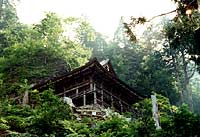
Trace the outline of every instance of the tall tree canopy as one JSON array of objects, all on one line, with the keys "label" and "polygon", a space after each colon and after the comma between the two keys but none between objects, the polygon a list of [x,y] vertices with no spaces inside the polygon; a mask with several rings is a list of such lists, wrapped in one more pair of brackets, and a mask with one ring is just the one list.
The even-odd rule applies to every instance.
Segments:
[{"label": "tall tree canopy", "polygon": [[19,87],[19,83],[23,83],[26,78],[30,83],[34,83],[47,78],[56,76],[64,73],[82,65],[87,62],[90,57],[91,51],[84,46],[77,42],[69,39],[64,35],[64,31],[63,26],[64,21],[55,14],[53,13],[48,13],[44,19],[38,24],[31,26],[27,26],[18,23],[17,26],[18,30],[13,30],[13,28],[6,28],[5,31],[7,32],[12,31],[13,35],[14,36],[10,37],[12,35],[7,35],[9,39],[6,38],[5,41],[7,45],[5,47],[5,43],[1,43],[4,45],[2,49],[2,56],[0,59],[0,71],[1,75],[0,78],[3,83],[5,89],[15,90]]},{"label": "tall tree canopy", "polygon": [[137,40],[133,33],[132,29],[138,24],[143,24],[151,21],[155,18],[175,12],[176,16],[170,20],[165,20],[166,23],[163,25],[162,34],[162,39],[160,43],[164,46],[161,49],[161,53],[166,64],[169,70],[172,70],[172,75],[175,79],[175,84],[178,90],[181,104],[186,103],[189,105],[191,110],[193,110],[193,106],[192,91],[190,85],[190,80],[195,73],[195,72],[199,67],[200,49],[199,42],[200,34],[199,36],[200,20],[200,14],[198,10],[198,0],[183,0],[185,1],[173,0],[177,4],[177,8],[175,10],[156,16],[149,20],[144,17],[135,18],[133,17],[130,19],[132,20],[130,24],[124,23],[127,33],[130,36],[131,40]]}]

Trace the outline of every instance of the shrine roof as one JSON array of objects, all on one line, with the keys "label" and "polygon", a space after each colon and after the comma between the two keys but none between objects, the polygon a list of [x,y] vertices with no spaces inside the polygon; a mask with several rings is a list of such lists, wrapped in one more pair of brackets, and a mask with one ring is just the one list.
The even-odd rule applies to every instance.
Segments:
[{"label": "shrine roof", "polygon": [[[69,72],[61,76],[54,77],[47,80],[42,81],[32,85],[32,89],[41,89],[48,86],[48,85],[56,83],[65,79],[67,79],[80,74],[89,70],[91,70],[91,68],[95,68],[95,71],[102,72],[100,73],[104,75],[100,76],[108,79],[114,83],[120,85],[120,86],[128,91],[139,99],[143,99],[144,97],[137,92],[131,87],[117,77],[115,72],[113,68],[111,62],[110,64],[110,60],[107,59],[100,62],[95,58],[94,58],[89,61],[89,62],[84,65]],[[110,68],[107,68],[108,67]]]}]

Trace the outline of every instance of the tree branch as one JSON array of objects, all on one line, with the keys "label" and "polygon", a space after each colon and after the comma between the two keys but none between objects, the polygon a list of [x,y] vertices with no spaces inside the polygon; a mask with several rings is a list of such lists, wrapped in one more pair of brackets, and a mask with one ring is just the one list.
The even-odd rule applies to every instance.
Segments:
[{"label": "tree branch", "polygon": [[170,14],[177,11],[179,9],[174,9],[176,10],[173,10],[169,12],[164,13],[157,15],[146,21],[147,22],[149,22],[158,17],[164,16],[165,15]]},{"label": "tree branch", "polygon": [[[173,10],[169,12],[164,13],[153,17],[150,19],[146,21],[149,22],[158,17],[163,16],[169,14],[170,14],[177,11],[178,10],[180,9],[176,9],[174,10]],[[187,9],[190,5],[191,6],[192,3],[196,1],[195,0],[191,1],[186,7],[183,8]]]}]

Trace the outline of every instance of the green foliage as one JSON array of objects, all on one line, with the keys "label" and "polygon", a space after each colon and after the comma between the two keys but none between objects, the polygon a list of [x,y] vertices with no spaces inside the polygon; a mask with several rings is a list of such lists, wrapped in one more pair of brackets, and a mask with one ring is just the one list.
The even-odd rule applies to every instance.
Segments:
[{"label": "green foliage", "polygon": [[153,135],[155,131],[155,127],[154,122],[152,116],[151,101],[150,99],[146,99],[138,103],[134,104],[134,107],[136,111],[137,115],[135,124],[137,124],[133,127],[135,127],[137,132],[136,131],[138,137],[139,136],[143,136],[145,137],[152,136],[152,133]]},{"label": "green foliage", "polygon": [[4,130],[8,130],[10,127],[9,125],[8,127],[8,122],[3,118],[1,116],[0,121],[0,131]]},{"label": "green foliage", "polygon": [[[171,53],[175,51],[177,54],[179,49],[183,49],[184,53],[190,54],[191,60],[197,60],[198,50],[196,44],[194,31],[199,27],[199,18],[196,12],[192,15],[194,22],[186,16],[179,13],[177,17],[168,24],[165,31],[167,37],[163,38],[150,32],[151,36],[145,35],[147,43],[140,44],[131,42],[124,34],[124,24],[122,18],[116,32],[113,41],[108,42],[104,36],[96,32],[85,18],[77,18],[71,17],[63,19],[52,13],[48,13],[45,18],[41,20],[39,24],[28,26],[19,23],[17,18],[15,9],[10,0],[2,0],[0,3],[0,66],[0,133],[6,133],[10,136],[21,137],[47,137],[45,136],[55,137],[127,137],[131,136],[136,137],[166,137],[171,136],[176,137],[187,136],[189,137],[200,136],[200,116],[190,112],[186,106],[179,108],[170,105],[170,103],[175,104],[178,102],[177,85],[177,80],[171,68],[170,63],[165,60],[170,56],[156,51],[154,45],[161,44],[165,40],[164,46],[170,46],[171,50],[164,50]],[[136,114],[131,120],[119,115],[113,115],[100,121],[90,118],[86,118],[79,121],[74,118],[70,108],[58,97],[54,95],[53,90],[47,90],[40,92],[36,90],[32,91],[30,84],[63,74],[84,64],[91,56],[92,51],[92,57],[96,57],[100,60],[108,58],[112,61],[114,68],[121,79],[127,82],[131,86],[138,87],[137,90],[144,95],[149,95],[154,92],[162,95],[156,94],[160,118],[160,122],[162,129],[156,130],[152,114],[152,105],[150,99],[146,99],[134,105]],[[25,91],[29,91],[29,105],[20,105],[21,98]],[[199,98],[198,87],[192,84],[193,94],[195,103],[199,103]],[[146,18],[131,19],[136,24],[146,22]],[[128,32],[133,41],[137,40],[135,36],[128,27]],[[68,36],[68,34],[74,34],[74,37]],[[159,43],[156,38],[162,38]],[[152,40],[156,41],[154,44],[151,43]],[[130,113],[129,117],[134,115]],[[183,6],[178,0],[177,2]]]},{"label": "green foliage", "polygon": [[64,134],[63,132],[62,125],[58,123],[60,123],[60,121],[67,120],[71,119],[72,115],[71,116],[71,111],[68,105],[63,102],[60,98],[55,95],[54,95],[52,90],[47,90],[41,93],[37,93],[39,99],[36,100],[36,103],[34,107],[29,106],[29,105],[25,106],[15,105],[15,104],[11,102],[3,101],[2,102],[0,106],[0,114],[2,117],[0,123],[1,130],[7,130],[14,131],[18,133],[30,133],[30,135],[36,135],[41,136],[54,134],[60,136],[58,135]]},{"label": "green foliage", "polygon": [[23,34],[20,32],[24,32],[23,31],[26,26],[19,23],[16,11],[14,4],[15,3],[11,0],[1,0],[0,3],[0,37],[0,58],[3,54],[3,49],[10,46],[10,45],[15,43],[17,41],[22,41],[23,39]]},{"label": "green foliage", "polygon": [[[109,58],[111,61],[116,72],[120,79],[121,79],[133,87],[141,94],[145,96],[149,96],[152,92],[155,92],[163,95],[164,96],[169,98],[172,104],[176,104],[179,100],[179,96],[177,92],[177,89],[175,84],[176,80],[175,80],[171,70],[169,69],[168,68],[167,64],[161,54],[153,49],[148,47],[144,48],[139,45],[131,43],[125,40],[126,41],[119,41],[116,43],[111,43],[108,47],[104,52],[105,56]],[[117,46],[119,45],[124,45],[121,47]]]},{"label": "green foliage", "polygon": [[162,129],[156,130],[155,131],[154,122],[152,118],[151,105],[151,101],[149,100],[145,100],[137,104],[135,104],[136,110],[137,110],[139,115],[134,124],[137,124],[135,125],[134,125],[139,136],[143,136],[164,137],[168,136],[179,137],[188,136],[192,137],[200,135],[199,131],[199,127],[198,124],[200,124],[199,121],[200,116],[189,111],[188,107],[184,106],[177,108],[173,106],[170,105],[168,99],[162,96],[158,95],[155,96],[157,96],[158,110],[159,110],[160,122]]},{"label": "green foliage", "polygon": [[149,93],[144,92],[146,93],[143,94],[150,94],[151,92],[155,92],[169,98],[171,103],[174,104],[176,104],[179,100],[179,95],[178,95],[175,83],[176,81],[174,78],[170,69],[169,70],[167,64],[164,60],[162,56],[159,52],[155,52],[154,54],[148,56],[143,62],[142,67],[144,69],[140,69],[140,75],[139,75],[136,77],[137,81],[137,86],[142,87],[143,87],[143,91],[149,91]]},{"label": "green foliage", "polygon": [[[73,35],[73,38],[82,45],[88,48],[92,49],[92,53],[91,57],[96,57],[96,58],[101,60],[104,59],[104,51],[107,47],[108,45],[106,41],[106,37],[99,33],[94,30],[94,29],[87,20],[83,17],[81,18],[69,17],[64,20],[66,24],[65,23],[65,28],[72,31],[74,31],[69,34],[66,35],[69,35],[73,33],[74,37]],[[72,36],[68,36],[68,37],[72,37]]]},{"label": "green foliage", "polygon": [[[69,17],[64,20],[65,24],[65,28],[68,30],[71,30],[70,34],[73,33],[73,34],[73,38],[78,42],[87,47],[88,47],[88,43],[89,43],[95,40],[96,38],[96,32],[92,26],[90,24],[86,18],[84,17],[76,18],[78,17]],[[72,36],[71,36],[67,34],[68,37],[72,37]]]},{"label": "green foliage", "polygon": [[200,114],[200,110],[199,106],[200,102],[200,91],[199,93],[200,89],[200,78],[199,73],[196,72],[194,75],[195,76],[191,79],[190,84],[191,88],[193,92],[192,91],[192,96],[194,107],[194,112],[198,113],[199,114]]},{"label": "green foliage", "polygon": [[95,134],[100,136],[103,137],[119,137],[123,136],[126,137],[130,136],[129,132],[130,128],[129,130],[129,124],[125,119],[117,117],[118,116],[113,116],[111,117],[106,120],[102,122],[97,123],[96,127],[95,128]]},{"label": "green foliage", "polygon": [[92,137],[94,135],[93,132],[92,128],[88,125],[87,124],[89,123],[84,123],[83,121],[79,122],[75,121],[68,121],[64,120],[66,121],[62,121],[62,125],[64,126],[65,134],[66,135],[70,137],[83,137],[87,136],[88,137]]},{"label": "green foliage", "polygon": [[184,106],[180,108],[174,116],[174,125],[177,136],[195,136],[200,135],[199,128],[199,126],[198,126],[200,122],[199,120],[199,116],[193,114],[189,111],[187,107]]},{"label": "green foliage", "polygon": [[190,81],[193,75],[196,70],[196,65],[190,65],[195,63],[198,64],[195,59],[199,58],[198,52],[198,48],[195,46],[199,43],[196,43],[195,36],[195,30],[200,27],[199,26],[199,16],[195,15],[195,20],[191,21],[191,18],[190,18],[185,15],[178,13],[178,15],[172,20],[165,24],[164,29],[164,31],[166,39],[164,45],[164,56],[167,58],[169,66],[171,65],[171,70],[172,68],[174,76],[176,79],[176,84],[180,94],[182,104],[183,103],[188,103],[190,108],[193,112],[193,110],[192,92],[189,86]]},{"label": "green foliage", "polygon": [[47,90],[43,92],[42,92],[39,97],[40,97],[39,101],[35,107],[34,113],[31,118],[31,125],[28,127],[30,131],[30,133],[36,134],[41,136],[45,134],[52,134],[58,132],[57,134],[59,134],[59,122],[60,120],[69,119],[71,118],[71,113],[68,105],[66,104],[56,96],[54,95],[52,90]]},{"label": "green foliage", "polygon": [[[150,70],[145,73],[145,69],[140,69],[139,72],[142,72],[140,76],[134,79],[139,79],[139,82],[135,82],[138,87],[144,87],[147,89],[143,91],[146,95],[153,91],[155,91],[169,98],[171,103],[179,105],[183,102],[189,104],[191,110],[193,110],[192,96],[192,92],[189,88],[189,83],[193,73],[195,69],[199,69],[199,64],[200,59],[199,55],[200,51],[199,41],[200,31],[199,27],[200,18],[198,8],[198,0],[172,0],[176,3],[177,9],[168,13],[161,14],[152,18],[148,20],[144,17],[135,18],[131,17],[131,23],[124,23],[126,32],[132,41],[136,42],[136,37],[134,34],[135,28],[137,24],[144,24],[145,22],[149,22],[155,18],[160,17],[166,15],[170,13],[176,12],[176,16],[170,20],[162,20],[165,22],[164,29],[162,31],[163,26],[161,25],[153,28],[147,31],[143,39],[145,39],[146,45],[141,45],[144,46],[149,47],[153,46],[162,50],[158,51],[165,57],[160,58],[165,65],[160,65],[164,67],[160,67],[158,71],[155,69],[155,71],[151,65]],[[154,62],[155,60],[151,58],[153,56],[148,54],[145,58],[144,62],[144,66],[140,63],[143,67],[147,67],[146,65],[146,61],[153,62],[157,66],[154,69],[161,64],[157,65],[158,62]],[[191,14],[187,16],[186,12],[188,9],[193,10]],[[197,67],[194,64],[192,68],[187,64],[192,64],[194,62],[196,63]],[[159,46],[163,44],[164,48]],[[155,31],[157,33],[151,33]],[[161,53],[164,51],[166,53]],[[150,91],[149,93],[145,91]],[[177,94],[179,91],[179,95]]]},{"label": "green foliage", "polygon": [[[24,27],[20,24],[16,25],[20,28],[12,36],[8,32],[9,39],[6,39],[8,46],[3,47],[3,55],[0,59],[0,78],[2,82],[1,87],[2,91],[6,91],[1,94],[3,95],[12,93],[20,88],[19,86],[23,83],[24,79],[27,79],[29,83],[35,83],[41,80],[46,79],[50,77],[54,77],[65,73],[86,63],[90,56],[91,52],[90,50],[74,41],[67,39],[64,33],[63,24],[62,19],[53,13],[49,13],[41,22],[40,24],[35,25],[32,27]],[[11,28],[7,28],[6,31],[16,31]]]},{"label": "green foliage", "polygon": [[6,28],[11,26],[15,23],[17,22],[18,18],[16,13],[16,9],[15,9],[13,1],[7,0],[1,0],[0,3],[0,29]]},{"label": "green foliage", "polygon": [[[141,94],[145,96],[149,96],[152,92],[156,92],[165,96],[169,98],[172,104],[177,104],[179,101],[179,97],[176,84],[175,85],[176,81],[170,69],[167,65],[169,65],[165,61],[165,59],[160,52],[156,51],[156,47],[150,43],[145,43],[143,42],[141,46],[140,44],[131,42],[125,35],[123,24],[123,20],[121,19],[118,27],[115,33],[113,41],[109,42],[102,40],[102,37],[98,37],[93,41],[91,47],[88,41],[85,45],[90,47],[93,49],[93,56],[97,57],[100,60],[109,58],[110,59],[118,77],[133,87]],[[155,39],[160,36],[154,36],[155,32],[150,36],[145,36],[150,38],[146,40],[149,41],[153,38]]]},{"label": "green foliage", "polygon": [[162,129],[156,130],[152,117],[151,106],[151,101],[148,99],[134,105],[137,113],[137,116],[131,119],[131,121],[120,115],[116,115],[114,114],[104,120],[99,121],[91,118],[86,118],[79,121],[72,119],[71,112],[67,104],[64,104],[63,101],[53,94],[52,90],[47,90],[42,93],[37,93],[39,98],[35,106],[34,107],[26,106],[15,105],[14,103],[6,101],[1,101],[0,108],[0,115],[2,116],[0,120],[0,131],[9,131],[9,136],[17,136],[21,137],[26,136],[59,136],[63,137],[67,136],[72,137],[94,137],[92,136],[101,137],[119,137],[123,136],[128,137],[132,136],[137,137],[143,136],[146,137],[161,137],[172,136],[176,137],[187,136],[199,136],[200,134],[199,132],[200,116],[192,113],[184,106],[175,110],[173,106],[170,106],[168,99],[160,95],[156,95],[157,99],[160,116],[160,121]]}]

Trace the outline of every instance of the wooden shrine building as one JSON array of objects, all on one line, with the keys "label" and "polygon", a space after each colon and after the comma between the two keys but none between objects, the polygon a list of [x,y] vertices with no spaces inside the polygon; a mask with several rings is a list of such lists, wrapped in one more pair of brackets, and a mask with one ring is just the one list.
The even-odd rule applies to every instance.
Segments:
[{"label": "wooden shrine building", "polygon": [[143,99],[140,95],[136,94],[135,90],[129,86],[119,79],[117,77],[115,73],[109,60],[105,60],[99,63],[96,58],[87,63],[83,66],[72,71],[62,76],[54,78],[48,81],[41,83],[36,84],[32,89],[37,89],[41,91],[48,88],[49,86],[54,88],[57,95],[61,97],[67,97],[71,98],[73,103],[75,107],[90,106],[99,106],[102,108],[112,108],[119,112],[131,111],[131,105]]}]

